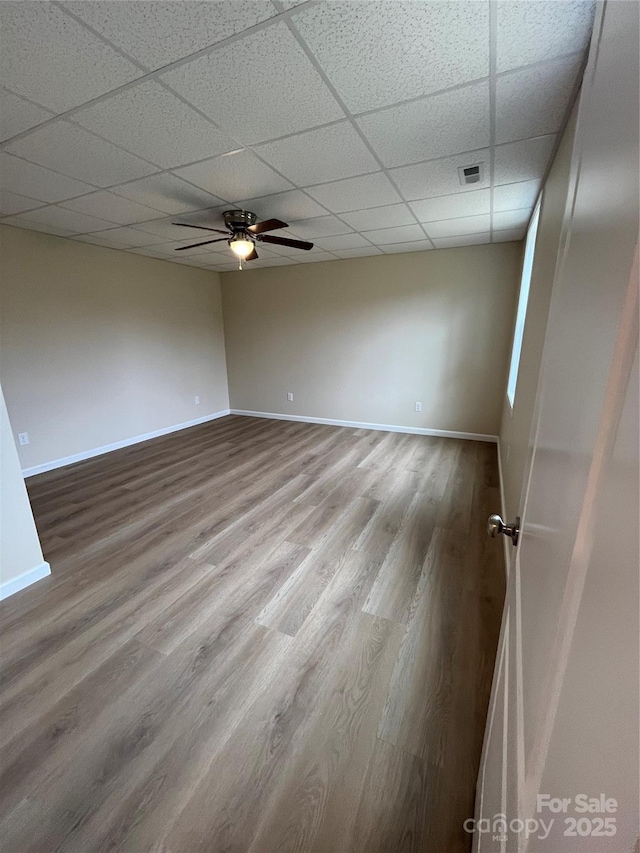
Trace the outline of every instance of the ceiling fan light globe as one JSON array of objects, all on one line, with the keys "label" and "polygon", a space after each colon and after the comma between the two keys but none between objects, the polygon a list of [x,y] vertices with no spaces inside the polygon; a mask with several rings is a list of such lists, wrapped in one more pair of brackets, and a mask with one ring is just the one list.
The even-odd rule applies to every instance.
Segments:
[{"label": "ceiling fan light globe", "polygon": [[253,242],[247,239],[237,238],[239,239],[232,239],[229,244],[231,249],[238,258],[245,259],[254,251],[254,246]]}]

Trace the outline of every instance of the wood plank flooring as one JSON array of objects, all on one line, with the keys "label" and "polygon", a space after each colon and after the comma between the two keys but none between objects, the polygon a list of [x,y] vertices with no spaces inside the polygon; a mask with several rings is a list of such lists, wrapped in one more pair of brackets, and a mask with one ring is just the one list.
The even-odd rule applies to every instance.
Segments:
[{"label": "wood plank flooring", "polygon": [[499,509],[496,448],[491,444],[232,416],[29,479],[28,488],[51,576],[0,604],[0,836],[3,853],[104,853],[457,853],[471,849],[461,824],[471,815],[504,593],[502,546],[485,535],[486,516]]}]

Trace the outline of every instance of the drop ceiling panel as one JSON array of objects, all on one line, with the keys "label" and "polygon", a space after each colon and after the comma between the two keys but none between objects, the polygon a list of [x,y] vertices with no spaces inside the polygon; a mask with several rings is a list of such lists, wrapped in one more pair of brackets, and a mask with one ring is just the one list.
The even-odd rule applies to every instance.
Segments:
[{"label": "drop ceiling panel", "polygon": [[550,135],[524,140],[514,143],[497,146],[495,152],[494,181],[496,185],[507,184],[543,178],[549,164],[556,142],[556,136]]},{"label": "drop ceiling panel", "polygon": [[429,222],[439,220],[478,215],[483,214],[490,211],[490,189],[480,189],[465,193],[461,193],[411,202],[410,206],[420,222]]},{"label": "drop ceiling panel", "polygon": [[390,244],[419,241],[424,238],[424,232],[419,225],[414,224],[400,227],[387,228],[371,231],[365,231],[364,234],[371,243],[375,245],[382,246]]},{"label": "drop ceiling panel", "polygon": [[526,232],[526,228],[523,228],[494,231],[493,235],[492,242],[497,243],[495,242],[518,241],[524,239]]},{"label": "drop ceiling panel", "polygon": [[[101,191],[62,203],[62,207],[81,213],[102,218],[112,223],[124,225],[140,222],[144,222],[152,218],[159,218],[163,216],[161,212],[106,191]],[[92,228],[86,230],[96,230]]]},{"label": "drop ceiling panel", "polygon": [[53,113],[5,90],[0,89],[0,140],[5,140],[32,127],[41,123],[52,117]]},{"label": "drop ceiling panel", "polygon": [[[259,219],[277,217],[291,224],[290,234],[317,243],[309,255],[281,246],[260,254],[265,266],[283,259],[302,264],[347,253],[418,251],[446,245],[521,239],[569,107],[591,25],[593,3],[509,0],[494,7],[497,40],[489,37],[489,1],[359,2],[236,0],[160,2],[7,3],[0,4],[0,23],[7,19],[1,59],[11,67],[0,96],[3,143],[0,158],[0,215],[4,222],[66,236],[84,233],[80,240],[184,262],[174,247],[206,240],[208,233],[176,227],[174,221],[222,227],[222,211],[236,206],[255,211]],[[224,242],[189,250],[189,266],[236,265]],[[483,163],[483,182],[461,186],[458,168]],[[492,140],[489,91],[495,91],[495,126]],[[53,115],[70,107],[70,115]]]},{"label": "drop ceiling panel", "polygon": [[[422,163],[391,169],[390,174],[407,201],[474,191],[490,185],[490,149],[482,149]],[[484,179],[476,184],[460,184],[458,169],[465,166],[484,164]]]},{"label": "drop ceiling panel", "polygon": [[554,58],[577,51],[582,52],[587,48],[593,20],[595,4],[586,0],[563,1],[551,0],[539,0],[535,2],[515,0],[503,0],[497,4],[497,70],[500,72],[537,62]]},{"label": "drop ceiling panel", "polygon": [[531,215],[531,208],[529,207],[519,210],[513,210],[502,212],[493,213],[493,226],[494,230],[511,229],[517,229],[527,226]]},{"label": "drop ceiling panel", "polygon": [[137,0],[133,2],[113,2],[109,0],[67,2],[64,6],[128,54],[150,69],[156,69],[219,42],[276,14],[275,6],[264,0],[228,0],[224,2],[158,2],[150,0]]},{"label": "drop ceiling panel", "polygon": [[[396,1],[392,3],[384,2],[342,2],[320,3],[294,15],[293,22],[351,111],[355,113],[377,108],[440,90],[486,76],[489,72],[489,2],[464,3],[438,2],[421,3]],[[375,78],[372,78],[372,59],[375,66]]]},{"label": "drop ceiling panel", "polygon": [[425,251],[433,248],[432,242],[425,239],[424,240],[412,241],[382,246],[384,254],[407,252]]},{"label": "drop ceiling panel", "polygon": [[289,230],[277,232],[277,236],[285,236],[289,233],[297,238],[304,240],[312,240],[316,238],[328,237],[347,233],[351,230],[349,226],[335,216],[331,215],[317,218],[291,222]]},{"label": "drop ceiling panel", "polygon": [[295,263],[312,263],[330,260],[335,260],[338,255],[337,253],[331,253],[322,251],[318,252],[307,252],[301,251],[295,258]]},{"label": "drop ceiling panel", "polygon": [[569,101],[576,84],[582,56],[578,56],[511,73],[498,79],[496,85],[496,143],[502,143],[557,132],[561,130]]},{"label": "drop ceiling panel", "polygon": [[177,177],[167,173],[155,175],[115,187],[111,190],[118,195],[163,212],[175,215],[218,205],[221,203],[221,199]]},{"label": "drop ceiling panel", "polygon": [[105,240],[112,240],[118,244],[122,244],[133,247],[139,247],[149,245],[157,244],[161,241],[159,237],[144,232],[140,230],[125,226],[125,227],[112,228],[99,234],[100,237]]},{"label": "drop ceiling panel", "polygon": [[79,127],[62,120],[58,120],[32,132],[28,135],[8,145],[8,151],[40,165],[82,181],[88,182],[100,187],[107,187],[151,173],[156,170],[154,166]]},{"label": "drop ceiling panel", "polygon": [[478,83],[450,92],[440,94],[358,118],[358,123],[381,160],[388,167],[404,165],[486,147],[490,140],[489,101],[489,83]]},{"label": "drop ceiling panel", "polygon": [[307,187],[306,191],[315,199],[333,213],[337,213],[393,204],[402,200],[400,196],[387,176],[382,171],[374,174],[365,175],[311,187]]},{"label": "drop ceiling panel", "polygon": [[26,221],[31,221],[64,229],[69,232],[78,233],[92,232],[113,228],[113,223],[108,221],[61,207],[53,205],[22,214],[22,218]]},{"label": "drop ceiling panel", "polygon": [[[77,242],[84,242],[108,248],[125,249],[129,250],[125,245],[116,241],[111,239],[107,239],[99,234],[85,234],[83,235],[74,235],[72,239]],[[107,234],[110,232],[102,232]]]},{"label": "drop ceiling panel", "polygon": [[436,248],[449,248],[490,243],[490,232],[481,233],[459,236],[435,238],[433,241]]},{"label": "drop ceiling panel", "polygon": [[537,199],[540,189],[541,181],[533,180],[498,186],[494,188],[494,201],[493,208],[494,212],[499,211],[507,211],[526,207],[532,209]]},{"label": "drop ceiling panel", "polygon": [[241,206],[256,213],[259,219],[278,218],[289,223],[301,219],[307,219],[321,216],[327,213],[325,209],[298,189],[263,197],[243,200]]},{"label": "drop ceiling panel", "polygon": [[139,68],[51,2],[0,2],[0,77],[4,86],[55,112],[61,112],[86,102],[140,76]]},{"label": "drop ceiling panel", "polygon": [[352,258],[376,255],[380,255],[383,254],[380,248],[371,246],[368,248],[337,250],[336,249],[335,255],[339,258]]},{"label": "drop ceiling panel", "polygon": [[483,232],[490,233],[491,223],[491,218],[489,214],[484,215],[467,217],[428,223],[424,226],[428,236],[432,238],[454,237],[471,234],[477,234]]},{"label": "drop ceiling panel", "polygon": [[54,202],[80,195],[91,191],[95,188],[89,185],[9,155],[0,151],[0,186],[12,192],[46,202]]},{"label": "drop ceiling panel", "polygon": [[255,154],[247,150],[240,150],[217,157],[189,166],[175,170],[175,174],[194,184],[207,190],[221,198],[236,199],[272,194],[292,188],[292,184],[259,159]]},{"label": "drop ceiling panel", "polygon": [[289,137],[285,139],[260,146],[257,150],[260,155],[287,178],[299,186],[331,181],[373,171],[378,168],[378,164],[350,122],[345,122]]},{"label": "drop ceiling panel", "polygon": [[5,215],[14,215],[25,211],[34,209],[42,206],[42,202],[31,198],[5,190],[0,190],[0,214]]},{"label": "drop ceiling panel", "polygon": [[415,218],[405,203],[387,206],[341,214],[341,218],[357,231],[365,231],[406,225],[415,223]]},{"label": "drop ceiling panel", "polygon": [[320,238],[314,240],[315,246],[327,251],[334,251],[340,249],[366,248],[372,244],[362,235],[353,231],[352,233]]},{"label": "drop ceiling panel", "polygon": [[170,168],[236,149],[237,145],[230,137],[216,129],[213,124],[181,100],[154,81],[146,81],[74,114],[73,121],[88,130],[163,168]]},{"label": "drop ceiling panel", "polygon": [[344,113],[299,44],[284,23],[279,22],[266,29],[244,38],[162,75],[163,80],[244,144],[261,142],[342,118]]}]

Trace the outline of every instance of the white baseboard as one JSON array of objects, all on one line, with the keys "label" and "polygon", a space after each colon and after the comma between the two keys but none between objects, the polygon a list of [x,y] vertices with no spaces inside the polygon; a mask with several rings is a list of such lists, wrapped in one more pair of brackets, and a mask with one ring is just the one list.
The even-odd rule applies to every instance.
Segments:
[{"label": "white baseboard", "polygon": [[62,467],[151,439],[217,419],[229,415],[231,410],[227,409],[200,418],[154,431],[76,454],[31,467],[23,469],[22,473],[25,478]]},{"label": "white baseboard", "polygon": [[0,584],[0,601],[20,591],[47,576],[51,573],[49,563],[44,562],[34,568],[11,580]]},{"label": "white baseboard", "polygon": [[378,424],[322,418],[245,410],[231,409],[230,414],[236,415],[309,423],[322,424],[355,428],[441,437],[497,443],[498,437],[494,435],[479,434],[473,433],[423,428],[385,424]]},{"label": "white baseboard", "polygon": [[[507,514],[504,487],[504,483],[502,463],[500,439],[498,437],[497,443],[498,467],[499,477],[501,512],[501,516],[505,521],[507,518]],[[505,535],[503,539],[505,571],[507,578],[510,572],[511,554],[510,539]]]}]

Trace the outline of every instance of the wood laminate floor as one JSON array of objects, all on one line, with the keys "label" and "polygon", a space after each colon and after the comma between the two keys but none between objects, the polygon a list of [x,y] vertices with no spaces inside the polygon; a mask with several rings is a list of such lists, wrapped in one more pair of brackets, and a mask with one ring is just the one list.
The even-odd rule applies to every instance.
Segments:
[{"label": "wood laminate floor", "polygon": [[126,851],[130,853],[454,853],[471,849],[461,823],[471,815],[504,592],[502,545],[485,536],[486,517],[499,508],[496,449],[492,444],[231,416],[30,479],[28,487],[51,576],[1,604],[0,843],[3,853]]}]

